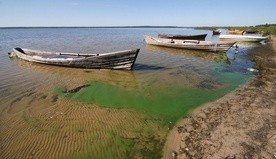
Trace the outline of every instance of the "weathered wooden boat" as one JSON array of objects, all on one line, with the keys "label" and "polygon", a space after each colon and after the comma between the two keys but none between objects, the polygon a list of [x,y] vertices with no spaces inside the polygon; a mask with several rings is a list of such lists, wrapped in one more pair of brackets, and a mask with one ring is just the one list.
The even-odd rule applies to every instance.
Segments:
[{"label": "weathered wooden boat", "polygon": [[139,49],[131,50],[127,50],[115,52],[96,54],[73,53],[51,52],[42,51],[26,49],[17,48],[13,48],[13,52],[9,53],[11,57],[15,56],[19,58],[27,61],[46,64],[53,65],[72,67],[82,68],[103,69],[126,69],[131,70],[133,67],[139,51]]},{"label": "weathered wooden boat", "polygon": [[258,36],[254,36],[238,35],[221,35],[218,37],[222,40],[240,41],[247,42],[258,42],[268,39],[265,37]]},{"label": "weathered wooden boat", "polygon": [[220,35],[221,33],[221,31],[219,30],[213,30],[213,35]]},{"label": "weathered wooden boat", "polygon": [[173,39],[188,40],[205,40],[205,39],[207,35],[207,34],[190,35],[186,35],[174,34],[162,34],[158,33],[158,37],[161,38]]},{"label": "weathered wooden boat", "polygon": [[228,35],[229,34],[242,35],[244,35],[242,34],[246,31],[242,30],[227,30]]},{"label": "weathered wooden boat", "polygon": [[186,49],[195,50],[199,50],[215,52],[227,52],[229,48],[233,46],[236,43],[234,42],[222,42],[218,41],[218,42],[207,41],[189,40],[178,40],[172,39],[156,38],[149,36],[146,35],[144,38],[147,44],[152,45],[167,47],[174,48]]}]

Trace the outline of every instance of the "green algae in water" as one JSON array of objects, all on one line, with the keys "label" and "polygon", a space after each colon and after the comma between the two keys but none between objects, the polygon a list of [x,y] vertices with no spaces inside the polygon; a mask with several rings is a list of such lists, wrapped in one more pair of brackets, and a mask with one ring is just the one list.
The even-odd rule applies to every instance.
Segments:
[{"label": "green algae in water", "polygon": [[69,92],[62,88],[57,88],[54,92],[62,96],[68,97],[68,98],[82,102],[95,104],[99,106],[107,107],[112,108],[126,108],[133,109],[140,112],[145,113],[153,113],[160,116],[165,122],[170,122],[174,123],[180,118],[186,115],[188,111],[202,104],[207,102],[212,101],[224,95],[246,81],[245,75],[238,73],[224,73],[223,76],[220,76],[220,80],[224,83],[226,83],[225,87],[215,90],[211,90],[196,88],[179,88],[175,87],[167,88],[153,88],[146,90],[129,90],[122,88],[117,87],[109,84],[96,81],[92,81],[87,84],[86,83],[87,87],[85,87],[76,92]]},{"label": "green algae in water", "polygon": [[[164,127],[172,126],[179,119],[185,116],[189,111],[202,104],[219,98],[233,90],[238,86],[246,82],[249,78],[248,76],[241,73],[233,72],[222,72],[214,70],[213,74],[216,78],[218,83],[222,83],[222,87],[218,89],[189,88],[172,86],[167,87],[161,86],[157,88],[152,87],[144,89],[128,89],[97,81],[92,81],[87,83],[83,86],[78,87],[74,90],[68,91],[63,87],[57,88],[53,91],[58,95],[82,102],[95,104],[99,106],[120,109],[120,108],[131,109],[144,114],[146,117],[148,114],[150,119],[151,114],[160,118],[160,120],[154,121],[157,125]],[[71,156],[74,158],[120,158],[131,158],[134,156],[142,156],[145,158],[161,158],[161,154],[164,143],[162,140],[155,138],[154,133],[148,133],[143,131],[135,133],[143,135],[136,140],[127,138],[118,134],[113,134],[107,139],[103,139],[103,145],[97,149],[106,150],[104,154],[84,153],[93,148],[87,147],[87,151],[83,153],[76,153]],[[145,147],[141,145],[149,145],[149,147]],[[114,143],[111,145],[108,143]]]}]

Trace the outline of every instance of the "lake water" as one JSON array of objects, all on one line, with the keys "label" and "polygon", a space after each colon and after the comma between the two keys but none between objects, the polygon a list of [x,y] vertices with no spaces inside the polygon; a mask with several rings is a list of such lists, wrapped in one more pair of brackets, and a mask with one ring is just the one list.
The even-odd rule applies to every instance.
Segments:
[{"label": "lake water", "polygon": [[[157,36],[157,33],[176,33],[191,34],[208,33],[207,39],[217,41],[219,36],[212,36],[211,31],[202,31],[180,28],[46,28],[32,28],[30,29],[0,29],[0,137],[0,158],[143,158],[159,158],[162,153],[163,145],[168,131],[178,119],[185,117],[189,111],[202,104],[219,98],[248,81],[253,75],[246,70],[255,64],[248,59],[248,53],[256,47],[263,47],[259,44],[239,44],[239,53],[235,55],[235,51],[232,47],[226,54],[174,49],[146,45],[143,39],[143,35]],[[14,47],[18,47],[49,51],[89,53],[100,53],[137,48],[141,49],[135,64],[133,71],[111,70],[100,70],[69,68],[45,65],[27,62],[15,58],[11,60],[7,55]],[[68,93],[68,91],[84,85],[89,85],[79,91]]]}]

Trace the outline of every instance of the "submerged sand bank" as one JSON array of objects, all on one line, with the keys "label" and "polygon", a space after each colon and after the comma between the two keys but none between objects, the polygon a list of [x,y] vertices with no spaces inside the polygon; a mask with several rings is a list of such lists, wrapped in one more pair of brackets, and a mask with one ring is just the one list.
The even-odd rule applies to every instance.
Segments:
[{"label": "submerged sand bank", "polygon": [[242,87],[214,102],[203,105],[192,112],[189,117],[179,121],[169,134],[167,140],[164,150],[164,159],[175,158],[183,159],[190,158],[249,158],[272,158],[276,156],[276,81],[276,38],[272,38],[272,41],[267,44],[265,49],[262,47],[256,49],[251,53],[252,59],[256,61],[256,66],[260,71],[259,75]]}]

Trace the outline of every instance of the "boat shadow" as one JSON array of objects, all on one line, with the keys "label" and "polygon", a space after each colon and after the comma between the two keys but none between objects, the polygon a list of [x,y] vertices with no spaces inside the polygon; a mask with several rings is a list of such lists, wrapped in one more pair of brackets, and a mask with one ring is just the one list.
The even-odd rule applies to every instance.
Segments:
[{"label": "boat shadow", "polygon": [[152,65],[141,64],[137,63],[139,64],[134,64],[134,66],[133,70],[135,71],[139,71],[148,70],[146,71],[151,70],[158,70],[165,69],[165,67],[156,66]]},{"label": "boat shadow", "polygon": [[66,67],[51,65],[35,63],[26,61],[16,58],[10,58],[11,61],[19,66],[19,70],[20,69],[28,71],[30,70],[35,73],[43,73],[43,75],[50,77],[52,76],[59,77],[66,80],[72,81],[76,81],[76,83],[84,83],[88,81],[99,81],[115,85],[120,85],[124,87],[128,85],[134,85],[130,87],[132,87],[136,86],[136,77],[134,71],[124,70],[101,69],[92,69],[78,68]]},{"label": "boat shadow", "polygon": [[134,72],[141,71],[145,71],[165,69],[163,67],[138,63],[135,63],[132,71],[130,70],[123,70],[101,69],[90,69],[78,68],[66,67],[51,65],[36,63],[26,61],[16,58],[10,58],[10,61],[15,64],[21,69],[26,71],[30,71],[34,72],[45,75],[48,77],[55,77],[57,76],[63,79],[71,81],[75,81],[76,85],[73,86],[73,88],[82,85],[88,81],[98,81],[125,88],[136,88],[139,82],[137,82],[137,77],[139,80],[139,76]]}]

